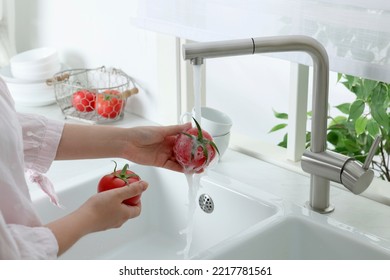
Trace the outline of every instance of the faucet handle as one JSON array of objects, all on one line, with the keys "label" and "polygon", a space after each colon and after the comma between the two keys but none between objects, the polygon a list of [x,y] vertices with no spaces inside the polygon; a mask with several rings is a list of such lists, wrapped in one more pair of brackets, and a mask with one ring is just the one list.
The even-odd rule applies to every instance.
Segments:
[{"label": "faucet handle", "polygon": [[365,161],[362,167],[366,170],[368,170],[369,166],[371,163],[378,147],[382,138],[381,137],[380,135],[377,135],[369,151]]},{"label": "faucet handle", "polygon": [[342,170],[341,177],[341,183],[353,193],[355,194],[359,194],[368,188],[372,181],[374,176],[374,172],[369,167],[370,163],[372,162],[373,158],[381,140],[381,136],[379,134],[375,139],[369,151],[365,161],[363,165],[359,164],[351,158],[345,162]]},{"label": "faucet handle", "polygon": [[361,167],[357,164],[354,160],[350,159],[345,162],[341,175],[341,183],[352,192],[355,194],[359,194],[365,190],[371,183],[374,177],[374,173],[369,167],[372,161],[381,140],[381,135],[377,135],[369,151],[365,161]]}]

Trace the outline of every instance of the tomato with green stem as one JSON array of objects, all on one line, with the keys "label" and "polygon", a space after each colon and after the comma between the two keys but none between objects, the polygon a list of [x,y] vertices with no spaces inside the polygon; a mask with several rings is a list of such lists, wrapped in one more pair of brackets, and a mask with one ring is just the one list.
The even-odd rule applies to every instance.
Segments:
[{"label": "tomato with green stem", "polygon": [[[142,180],[137,174],[132,171],[128,169],[130,164],[125,164],[121,170],[117,170],[117,164],[114,160],[115,165],[114,170],[112,173],[106,175],[101,178],[98,184],[98,192],[101,192],[113,189],[127,186],[133,183]],[[123,203],[129,205],[133,206],[137,205],[140,201],[142,195],[137,195],[123,201]]]},{"label": "tomato with green stem", "polygon": [[219,152],[217,147],[213,141],[213,139],[210,134],[201,128],[198,122],[194,119],[196,126],[191,128],[177,136],[173,149],[174,155],[177,161],[184,169],[185,173],[197,173],[201,172],[206,168]]}]

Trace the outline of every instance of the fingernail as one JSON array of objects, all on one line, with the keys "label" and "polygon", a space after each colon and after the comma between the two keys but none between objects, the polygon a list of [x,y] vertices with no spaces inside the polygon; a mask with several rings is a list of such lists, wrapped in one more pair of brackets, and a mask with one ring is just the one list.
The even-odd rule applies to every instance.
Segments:
[{"label": "fingernail", "polygon": [[140,181],[139,184],[140,182],[141,188],[144,192],[147,188],[148,186],[148,183],[144,181]]}]

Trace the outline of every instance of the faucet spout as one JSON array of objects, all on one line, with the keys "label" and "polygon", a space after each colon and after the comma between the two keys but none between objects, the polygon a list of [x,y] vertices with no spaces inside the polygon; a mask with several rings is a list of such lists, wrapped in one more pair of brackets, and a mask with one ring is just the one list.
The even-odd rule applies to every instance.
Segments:
[{"label": "faucet spout", "polygon": [[327,108],[328,100],[329,74],[329,65],[327,52],[323,46],[316,40],[307,36],[295,35],[297,36],[287,36],[265,37],[235,40],[195,43],[183,45],[183,56],[184,60],[189,60],[193,64],[202,64],[204,59],[263,53],[292,52],[305,52],[311,56],[313,63],[314,76],[313,77],[313,105],[311,150],[314,152],[320,152],[325,151],[326,147]]},{"label": "faucet spout", "polygon": [[[311,57],[313,64],[312,116],[310,151],[305,151],[306,155],[302,159],[302,166],[304,170],[310,173],[310,199],[308,206],[314,210],[321,213],[329,213],[335,208],[329,204],[330,180],[343,183],[339,178],[344,178],[344,181],[348,181],[347,189],[353,189],[350,185],[358,181],[364,181],[364,185],[368,186],[371,182],[372,178],[371,174],[364,176],[364,179],[359,180],[355,178],[352,179],[346,174],[337,176],[332,170],[331,176],[323,175],[329,172],[329,162],[333,163],[342,164],[342,166],[347,167],[344,171],[351,171],[352,168],[354,174],[362,171],[349,161],[346,157],[333,153],[326,153],[327,132],[328,95],[329,81],[329,64],[327,52],[323,46],[316,40],[307,36],[295,35],[297,36],[279,36],[210,42],[194,43],[183,45],[183,56],[184,60],[189,60],[193,64],[202,64],[204,59],[263,53],[290,52],[302,52],[307,53]],[[321,163],[316,165],[319,168],[309,168],[313,162],[312,158]],[[316,157],[323,154],[327,155],[323,157]],[[364,189],[364,187],[360,187],[359,190]]]},{"label": "faucet spout", "polygon": [[191,63],[195,65],[203,64],[203,59],[209,58],[228,57],[232,56],[254,54],[255,52],[255,48],[254,39],[250,38],[251,39],[229,40],[225,41],[209,42],[189,44],[183,45],[183,56],[184,60],[190,60]]}]

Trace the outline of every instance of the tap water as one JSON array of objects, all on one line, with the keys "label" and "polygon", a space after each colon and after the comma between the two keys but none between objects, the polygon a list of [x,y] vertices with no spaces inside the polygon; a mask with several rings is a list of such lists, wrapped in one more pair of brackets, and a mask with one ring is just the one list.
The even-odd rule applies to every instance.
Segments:
[{"label": "tap water", "polygon": [[[193,236],[194,220],[194,216],[196,207],[197,195],[200,185],[200,180],[203,173],[200,174],[185,172],[186,177],[188,185],[188,210],[187,225],[184,229],[180,231],[180,234],[185,234],[186,238],[186,245],[183,250],[179,251],[178,254],[183,256],[184,259],[188,259],[192,241]],[[195,116],[196,121],[201,125],[201,75],[202,65],[193,65],[194,106]]]},{"label": "tap water", "polygon": [[194,96],[194,104],[195,118],[197,122],[201,125],[201,75],[202,65],[193,65],[193,76]]},{"label": "tap water", "polygon": [[196,208],[196,197],[200,186],[200,182],[201,174],[192,174],[186,173],[186,177],[188,185],[188,208],[187,225],[184,229],[179,232],[181,234],[185,234],[186,238],[186,245],[183,250],[179,251],[178,254],[183,256],[184,259],[188,259],[192,241],[193,237],[194,221],[194,216]]},{"label": "tap water", "polygon": [[186,177],[188,186],[188,206],[187,219],[187,223],[186,227],[179,232],[180,235],[184,234],[186,239],[186,244],[183,250],[176,253],[179,255],[183,255],[183,259],[189,259],[189,254],[193,238],[193,232],[195,224],[194,221],[196,206],[198,205],[198,201],[197,197],[199,190],[202,186],[200,182],[201,178],[207,173],[207,171],[218,163],[218,154],[210,163],[208,167],[201,173],[191,173],[185,172]]}]

